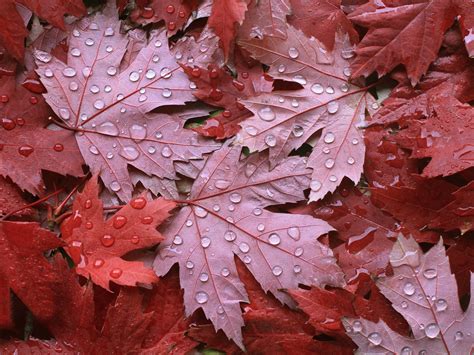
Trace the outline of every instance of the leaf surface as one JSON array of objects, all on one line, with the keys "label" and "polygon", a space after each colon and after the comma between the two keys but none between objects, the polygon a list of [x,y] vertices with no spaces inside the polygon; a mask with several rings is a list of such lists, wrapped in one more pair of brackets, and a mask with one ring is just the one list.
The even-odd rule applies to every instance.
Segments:
[{"label": "leaf surface", "polygon": [[159,254],[154,261],[154,268],[158,275],[164,275],[175,263],[179,263],[181,286],[184,290],[186,312],[188,316],[201,307],[217,329],[221,329],[242,348],[241,328],[243,324],[239,303],[248,301],[247,293],[237,274],[234,259],[234,254],[243,261],[266,292],[270,291],[282,302],[291,303],[291,299],[279,289],[297,287],[299,283],[320,286],[327,284],[338,285],[345,283],[329,249],[317,241],[317,237],[332,230],[327,223],[309,216],[283,214],[272,212],[264,208],[278,203],[295,202],[303,198],[303,190],[309,179],[309,172],[301,158],[289,158],[271,171],[265,154],[255,155],[240,161],[241,147],[221,149],[210,157],[201,173],[194,183],[188,200],[190,205],[182,208],[179,212],[162,231],[166,238],[159,248]]}]

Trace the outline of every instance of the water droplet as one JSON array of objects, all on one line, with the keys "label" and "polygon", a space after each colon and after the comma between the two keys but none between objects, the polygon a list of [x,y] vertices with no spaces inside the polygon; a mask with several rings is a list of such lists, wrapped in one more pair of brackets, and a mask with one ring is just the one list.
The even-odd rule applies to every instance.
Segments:
[{"label": "water droplet", "polygon": [[250,136],[256,136],[258,132],[258,129],[256,127],[252,126],[247,126],[246,125],[245,130]]},{"label": "water droplet", "polygon": [[304,250],[302,247],[297,247],[294,252],[294,254],[296,257],[300,257],[302,254],[303,256]]},{"label": "water droplet", "polygon": [[344,85],[343,83],[340,87],[340,90],[343,92],[347,92],[349,91],[349,87],[348,85],[344,83]]},{"label": "water droplet", "polygon": [[334,182],[338,181],[337,180],[337,177],[334,175],[330,175],[329,177],[329,181]]},{"label": "water droplet", "polygon": [[85,44],[88,46],[93,46],[95,42],[92,38],[88,38],[85,40]]},{"label": "water droplet", "polygon": [[295,59],[299,56],[299,52],[296,48],[292,47],[290,47],[288,51],[288,56],[289,54],[290,58]]},{"label": "water droplet", "polygon": [[112,181],[110,185],[110,189],[115,192],[118,192],[121,188],[120,184],[116,181]]},{"label": "water droplet", "polygon": [[224,239],[229,242],[231,242],[235,240],[236,238],[236,233],[230,230],[227,230],[224,235]]},{"label": "water droplet", "polygon": [[209,275],[206,273],[204,272],[200,274],[199,279],[202,282],[207,282],[209,279]]},{"label": "water droplet", "polygon": [[276,116],[274,111],[269,107],[268,106],[263,108],[258,111],[259,117],[263,120],[268,122],[274,120]]},{"label": "water droplet", "polygon": [[330,152],[330,151],[329,147],[323,147],[322,151],[323,151],[324,154],[329,154]]},{"label": "water droplet", "polygon": [[155,47],[160,48],[162,46],[162,42],[160,40],[156,40],[158,41],[155,41],[154,45]]},{"label": "water droplet", "polygon": [[241,252],[246,253],[250,250],[250,246],[247,243],[243,242],[241,244],[240,242],[239,248]]},{"label": "water droplet", "polygon": [[69,78],[72,77],[76,76],[76,71],[75,69],[70,67],[67,67],[63,69],[63,74],[64,76]]},{"label": "water droplet", "polygon": [[140,74],[137,72],[136,71],[132,71],[129,76],[129,80],[132,82],[137,82],[140,78]]},{"label": "water droplet", "polygon": [[217,308],[217,314],[221,315],[225,313],[225,311],[223,307],[219,305]]},{"label": "water droplet", "polygon": [[194,212],[197,217],[204,218],[207,216],[208,212],[203,208],[199,206],[197,206],[194,208]]},{"label": "water droplet", "polygon": [[410,346],[406,346],[401,349],[401,353],[399,354],[404,355],[413,355],[413,351]]},{"label": "water droplet", "polygon": [[325,134],[324,138],[324,142],[328,144],[330,144],[334,142],[335,140],[335,136],[332,132],[328,132],[330,133]]},{"label": "water droplet", "polygon": [[104,101],[100,100],[96,100],[94,103],[94,108],[98,109],[99,110],[103,109],[105,106],[105,105]]},{"label": "water droplet", "polygon": [[145,139],[147,135],[147,129],[142,125],[137,124],[133,124],[129,129],[130,136],[133,140],[137,142],[141,141]]},{"label": "water droplet", "polygon": [[157,63],[160,59],[161,58],[157,55],[155,55],[152,57],[152,61],[155,63]]},{"label": "water droplet", "polygon": [[331,86],[329,86],[325,89],[326,93],[330,94],[334,94],[335,91],[333,87]]},{"label": "water droplet", "polygon": [[169,89],[168,88],[164,88],[162,91],[162,96],[165,98],[170,98],[172,95],[172,91]]},{"label": "water droplet", "polygon": [[110,276],[115,279],[121,278],[119,277],[122,275],[123,271],[121,269],[117,268],[110,270]]},{"label": "water droplet", "polygon": [[354,321],[352,325],[352,328],[355,333],[357,333],[361,331],[362,331],[363,327],[361,322],[359,321]]},{"label": "water droplet", "polygon": [[403,289],[404,293],[409,296],[413,295],[415,292],[415,287],[412,283],[408,282],[404,285]]},{"label": "water droplet", "polygon": [[301,137],[304,133],[304,129],[303,127],[299,125],[295,125],[292,130],[293,135],[296,137]]},{"label": "water droplet", "polygon": [[282,267],[281,267],[277,265],[273,267],[272,270],[273,275],[278,276],[280,276],[283,272],[283,271]]},{"label": "water droplet", "polygon": [[48,70],[47,68],[44,72],[45,77],[50,78],[54,76],[54,74],[52,70],[48,68]]},{"label": "water droplet", "polygon": [[78,90],[78,83],[73,81],[69,83],[69,89],[74,92]]},{"label": "water droplet", "polygon": [[286,66],[284,64],[280,64],[278,68],[278,72],[280,73],[284,73],[286,69]]},{"label": "water droplet", "polygon": [[187,227],[191,227],[193,224],[192,220],[188,219],[185,224],[186,224]]},{"label": "water droplet", "polygon": [[114,244],[115,240],[115,239],[112,235],[106,234],[101,237],[101,243],[106,247],[110,247]]},{"label": "water droplet", "polygon": [[335,161],[332,159],[330,158],[326,160],[325,163],[325,167],[329,169],[333,168],[335,164]]},{"label": "water droplet", "polygon": [[106,155],[106,156],[108,159],[112,159],[114,156],[114,155],[112,152],[108,152]]},{"label": "water droplet", "polygon": [[132,161],[136,160],[139,156],[140,154],[138,150],[133,146],[124,146],[121,150],[119,154],[124,158],[127,160]]},{"label": "water droplet", "polygon": [[379,108],[379,104],[377,102],[373,102],[375,103],[372,103],[371,107],[373,108],[371,109],[377,110]]},{"label": "water droplet", "polygon": [[322,94],[324,91],[324,89],[322,85],[317,83],[311,86],[311,91],[314,93],[318,94]]},{"label": "water droplet", "polygon": [[291,227],[290,226],[287,230],[288,235],[294,240],[297,241],[300,239],[300,231],[299,227],[295,226]]},{"label": "water droplet", "polygon": [[119,130],[117,126],[112,122],[108,121],[105,122],[96,127],[96,131],[102,134],[112,136],[118,136],[119,132]]},{"label": "water droplet", "polygon": [[207,237],[202,237],[201,240],[201,245],[203,248],[207,248],[209,247],[211,243],[211,239]]},{"label": "water droplet", "polygon": [[339,105],[337,101],[332,101],[327,104],[327,109],[330,114],[334,114],[338,111],[339,107]]},{"label": "water droplet", "polygon": [[166,146],[162,148],[161,155],[166,158],[167,158],[171,157],[172,153],[172,151],[170,147],[168,146]]},{"label": "water droplet", "polygon": [[427,337],[431,339],[435,338],[439,335],[440,331],[440,330],[437,324],[433,323],[431,323],[426,326],[424,330]]},{"label": "water droplet", "polygon": [[271,245],[275,246],[280,244],[281,240],[278,234],[277,233],[273,233],[269,235],[268,240]]},{"label": "water droplet", "polygon": [[172,72],[169,68],[165,67],[163,68],[162,68],[160,72],[160,76],[165,79],[167,79],[171,77],[172,76]]},{"label": "water droplet", "polygon": [[257,225],[257,229],[260,233],[261,232],[265,230],[265,225],[261,223]]},{"label": "water droplet", "polygon": [[214,186],[219,189],[226,189],[231,185],[231,181],[227,180],[219,179],[214,182]]},{"label": "water droplet", "polygon": [[93,265],[95,268],[99,268],[103,266],[105,263],[106,262],[102,259],[96,259],[93,264]]},{"label": "water droplet", "polygon": [[100,92],[100,88],[96,85],[92,85],[90,88],[90,92],[94,94],[96,94]]},{"label": "water droplet", "polygon": [[312,180],[310,184],[310,187],[312,191],[316,192],[320,190],[322,186],[321,182],[320,182],[317,180]]},{"label": "water droplet", "polygon": [[106,47],[106,52],[109,53],[113,52],[113,47],[109,45],[107,46]]},{"label": "water droplet", "polygon": [[124,216],[114,216],[113,222],[113,226],[115,229],[119,229],[126,225],[127,221],[127,218]]},{"label": "water droplet", "polygon": [[117,68],[113,66],[109,66],[111,67],[108,67],[107,72],[108,75],[113,76],[117,74]]},{"label": "water droplet", "polygon": [[447,300],[439,298],[441,299],[436,300],[435,304],[436,310],[436,311],[441,312],[446,310],[448,306]]},{"label": "water droplet", "polygon": [[146,224],[147,225],[152,223],[153,221],[153,217],[149,216],[144,216],[146,217],[142,217],[141,220],[142,224]]},{"label": "water droplet", "polygon": [[455,334],[455,340],[458,341],[463,339],[464,337],[464,336],[463,332],[459,331],[458,330]]},{"label": "water droplet", "polygon": [[92,154],[97,155],[99,154],[99,151],[97,147],[93,145],[92,144],[89,148],[89,150]]},{"label": "water droplet", "polygon": [[354,145],[357,145],[359,142],[360,141],[356,138],[355,138],[350,142]]},{"label": "water droplet", "polygon": [[369,334],[368,339],[372,344],[377,346],[381,344],[382,343],[382,339],[381,335],[377,332],[373,332]]},{"label": "water droplet", "polygon": [[263,212],[262,209],[258,208],[256,208],[253,210],[253,214],[256,216],[260,216],[262,213]]},{"label": "water droplet", "polygon": [[301,266],[299,265],[295,265],[293,268],[294,273],[300,273],[302,270]]},{"label": "water droplet", "polygon": [[181,245],[183,243],[183,239],[178,235],[176,235],[173,240],[173,244],[177,245]]},{"label": "water droplet", "polygon": [[240,203],[242,198],[242,196],[238,193],[232,193],[229,198],[230,201],[234,203]]},{"label": "water droplet", "polygon": [[343,70],[343,74],[347,77],[350,77],[351,75],[351,69],[349,67],[345,67]]},{"label": "water droplet", "polygon": [[193,269],[194,267],[194,263],[191,261],[187,261],[186,264],[186,268],[189,269]]},{"label": "water droplet", "polygon": [[99,30],[99,28],[98,24],[93,22],[93,23],[90,24],[89,27],[90,30]]},{"label": "water droplet", "polygon": [[402,301],[401,303],[401,307],[404,309],[408,308],[408,303],[406,301]]},{"label": "water droplet", "polygon": [[38,51],[37,53],[36,51],[35,58],[39,61],[40,61],[44,63],[48,63],[51,61],[52,57],[49,53],[40,51]]},{"label": "water droplet", "polygon": [[270,134],[266,136],[264,140],[266,145],[268,145],[270,147],[275,147],[277,142],[275,136],[271,134]]},{"label": "water droplet", "polygon": [[300,85],[304,85],[303,86],[307,84],[307,81],[305,77],[301,75],[296,75],[293,77],[293,81],[300,84]]},{"label": "water droplet", "polygon": [[104,35],[104,36],[109,37],[114,35],[114,33],[115,33],[113,28],[109,27],[105,30]]},{"label": "water droplet", "polygon": [[230,274],[230,270],[227,268],[223,268],[221,271],[221,275],[225,277],[229,276]]},{"label": "water droplet", "polygon": [[433,269],[427,269],[423,271],[423,273],[424,277],[428,279],[433,279],[437,277],[437,270]]},{"label": "water droplet", "polygon": [[131,207],[135,209],[142,209],[147,205],[147,201],[146,198],[142,197],[140,197],[133,199],[130,203]]},{"label": "water droplet", "polygon": [[196,293],[195,299],[198,304],[203,304],[207,302],[208,300],[208,296],[206,292],[201,291]]}]

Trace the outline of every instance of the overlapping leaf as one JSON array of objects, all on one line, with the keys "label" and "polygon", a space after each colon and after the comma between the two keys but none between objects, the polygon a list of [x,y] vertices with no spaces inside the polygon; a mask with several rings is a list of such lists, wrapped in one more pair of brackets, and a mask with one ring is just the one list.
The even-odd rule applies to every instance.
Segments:
[{"label": "overlapping leaf", "polygon": [[[432,248],[425,254],[413,239],[405,239],[402,235],[395,245],[390,256],[390,260],[395,274],[385,278],[378,283],[380,290],[393,303],[393,308],[403,316],[410,325],[414,337],[407,338],[393,331],[382,321],[375,323],[362,319],[345,321],[348,327],[348,335],[358,344],[360,352],[381,353],[399,353],[403,354],[424,352],[460,354],[469,354],[472,350],[472,332],[474,328],[473,297],[467,310],[463,312],[458,299],[456,280],[451,272],[442,241]],[[473,280],[471,276],[471,294],[473,287]]]},{"label": "overlapping leaf", "polygon": [[88,182],[82,193],[78,194],[74,202],[72,216],[62,224],[62,236],[68,242],[67,251],[76,263],[76,273],[91,278],[93,282],[105,289],[109,289],[109,282],[112,281],[120,285],[135,286],[139,283],[144,284],[150,284],[156,281],[154,273],[141,262],[135,261],[127,261],[121,258],[126,253],[138,249],[148,248],[157,244],[163,239],[162,235],[156,231],[156,227],[168,217],[170,211],[175,207],[175,203],[161,199],[149,201],[143,196],[134,199],[111,218],[104,221],[102,201],[98,197],[99,188],[96,180]]},{"label": "overlapping leaf", "polygon": [[36,195],[43,190],[42,170],[49,170],[63,175],[67,174],[77,176],[82,175],[82,160],[77,145],[70,131],[47,130],[48,118],[51,112],[41,95],[33,93],[19,85],[15,76],[2,76],[0,80],[0,93],[1,97],[0,108],[1,119],[0,134],[0,175],[10,177],[19,187]]},{"label": "overlapping leaf", "polygon": [[334,53],[328,53],[322,44],[313,38],[308,38],[301,32],[292,27],[287,27],[288,40],[266,37],[262,40],[254,39],[240,39],[239,44],[251,53],[253,57],[270,66],[269,72],[273,77],[302,84],[303,89],[295,91],[277,91],[243,102],[255,115],[243,123],[242,140],[253,151],[260,151],[269,148],[271,162],[275,164],[311,138],[316,132],[321,132],[321,137],[315,144],[313,151],[308,160],[308,167],[313,168],[310,200],[317,200],[323,198],[327,192],[333,192],[345,176],[357,183],[362,172],[365,151],[362,134],[358,127],[364,126],[366,105],[371,99],[365,90],[351,84],[347,81],[350,73],[348,60],[353,54],[346,35],[337,35]]},{"label": "overlapping leaf", "polygon": [[234,260],[234,253],[242,260],[265,291],[269,291],[283,302],[291,303],[291,298],[279,289],[296,287],[301,284],[322,286],[326,284],[341,285],[344,281],[330,250],[317,241],[317,237],[332,230],[326,222],[308,216],[281,214],[268,211],[265,207],[286,202],[295,202],[304,198],[303,190],[309,182],[309,172],[302,158],[289,158],[270,171],[267,154],[258,154],[240,161],[241,148],[221,148],[210,157],[193,186],[188,200],[189,206],[183,207],[163,230],[166,240],[160,244],[159,253],[153,265],[158,275],[163,275],[177,262],[180,266],[181,286],[184,290],[184,295],[187,315],[201,307],[217,329],[221,329],[238,344],[242,346],[241,328],[243,324],[239,303],[248,301],[245,289],[237,274]]},{"label": "overlapping leaf", "polygon": [[183,123],[172,117],[160,115],[144,115],[158,106],[183,104],[193,99],[189,81],[169,52],[165,33],[155,34],[139,52],[133,52],[122,62],[128,50],[129,38],[120,32],[120,22],[113,6],[108,6],[103,13],[98,13],[82,20],[75,25],[69,38],[68,64],[63,63],[43,52],[36,52],[38,72],[48,92],[45,96],[48,103],[65,123],[76,131],[76,138],[84,159],[94,173],[99,173],[109,190],[116,192],[121,199],[129,200],[133,189],[126,165],[131,165],[149,175],[172,179],[176,178],[173,162],[177,160],[185,161],[202,158],[202,154],[217,149],[219,145],[200,139],[194,132],[183,129]]},{"label": "overlapping leaf", "polygon": [[288,0],[251,0],[248,5],[248,9],[245,16],[245,20],[239,30],[239,36],[262,38],[264,36],[272,36],[282,38],[286,38],[286,31],[287,23],[286,18],[291,12],[290,5]]}]

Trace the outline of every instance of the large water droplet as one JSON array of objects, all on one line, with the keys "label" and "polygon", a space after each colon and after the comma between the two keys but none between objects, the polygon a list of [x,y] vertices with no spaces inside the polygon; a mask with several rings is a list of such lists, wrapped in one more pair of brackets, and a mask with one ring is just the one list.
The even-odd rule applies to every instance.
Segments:
[{"label": "large water droplet", "polygon": [[202,282],[207,282],[209,279],[209,275],[206,273],[204,272],[200,274],[199,279]]},{"label": "large water droplet", "polygon": [[195,299],[198,304],[203,304],[207,302],[208,300],[208,294],[205,292],[201,291],[196,293]]},{"label": "large water droplet", "polygon": [[67,67],[63,69],[63,74],[64,76],[69,78],[72,77],[76,76],[76,71],[75,69],[70,67]]},{"label": "large water droplet", "polygon": [[211,243],[211,239],[207,237],[202,237],[201,240],[201,245],[203,248],[207,248],[209,247]]},{"label": "large water droplet", "polygon": [[98,109],[99,110],[103,109],[105,106],[105,104],[103,100],[96,100],[94,103],[94,108]]},{"label": "large water droplet", "polygon": [[221,271],[221,275],[225,277],[229,276],[230,274],[230,270],[227,268],[223,268]]},{"label": "large water droplet", "polygon": [[141,141],[145,139],[147,135],[147,130],[144,126],[137,124],[133,124],[129,129],[130,136],[133,140],[137,142]]},{"label": "large water droplet", "polygon": [[377,332],[373,332],[369,334],[368,339],[373,345],[380,345],[382,343],[382,339],[381,335]]},{"label": "large water droplet", "polygon": [[317,180],[312,180],[310,184],[310,187],[312,191],[316,192],[320,190],[322,186],[321,182]]},{"label": "large water droplet", "polygon": [[415,292],[415,287],[412,283],[408,282],[404,285],[403,290],[403,291],[406,295],[410,296],[414,294]]},{"label": "large water droplet", "polygon": [[162,148],[161,155],[166,158],[167,158],[171,157],[172,153],[172,151],[170,147],[168,146],[166,146]]},{"label": "large water droplet", "polygon": [[295,226],[291,227],[290,226],[287,230],[288,235],[294,240],[297,241],[300,239],[300,231],[299,227]]},{"label": "large water droplet", "polygon": [[224,239],[229,242],[231,242],[235,240],[236,238],[236,233],[230,230],[226,231],[224,235]]},{"label": "large water droplet", "polygon": [[250,246],[247,243],[243,242],[241,244],[240,242],[239,248],[241,252],[246,253],[250,250]]},{"label": "large water droplet", "polygon": [[113,76],[117,74],[117,68],[113,66],[109,66],[111,67],[108,67],[107,72],[108,75]]},{"label": "large water droplet", "polygon": [[354,321],[352,325],[352,328],[355,333],[357,333],[361,331],[362,331],[363,327],[361,322],[359,321]]},{"label": "large water droplet", "polygon": [[120,215],[118,216],[114,216],[113,221],[113,226],[115,229],[119,229],[123,227],[127,224],[127,218],[124,216],[120,216]]},{"label": "large water droplet", "polygon": [[127,160],[132,161],[136,160],[138,158],[140,154],[138,150],[133,146],[124,146],[120,152],[120,156],[121,156]]},{"label": "large water droplet", "polygon": [[229,200],[233,203],[240,203],[242,199],[242,196],[238,193],[232,193],[229,198]]},{"label": "large water droplet", "polygon": [[156,77],[156,73],[153,69],[149,69],[149,71],[148,69],[145,75],[146,78],[150,80],[154,79]]},{"label": "large water droplet", "polygon": [[183,239],[178,235],[175,235],[174,239],[173,240],[173,244],[177,245],[181,245],[183,243]]},{"label": "large water droplet", "polygon": [[193,269],[194,267],[194,263],[191,261],[187,261],[186,264],[186,268],[189,269]]},{"label": "large water droplet", "polygon": [[264,140],[266,145],[268,145],[270,147],[275,147],[277,142],[275,136],[271,134],[270,134],[266,136]]},{"label": "large water droplet", "polygon": [[432,279],[436,278],[437,274],[437,270],[435,269],[427,269],[423,271],[423,273],[424,277],[428,279]]},{"label": "large water droplet", "polygon": [[435,301],[435,305],[436,311],[441,312],[446,310],[448,306],[448,304],[446,300],[441,298]]},{"label": "large water droplet", "polygon": [[411,347],[407,346],[406,346],[402,348],[400,354],[403,355],[413,355],[413,351]]},{"label": "large water droplet", "polygon": [[265,121],[272,121],[274,120],[276,116],[275,112],[271,108],[267,106],[259,110],[258,113],[260,118]]},{"label": "large water droplet", "polygon": [[164,88],[162,91],[162,96],[165,98],[170,98],[172,95],[172,91],[169,89],[168,88]]},{"label": "large water droplet", "polygon": [[337,101],[332,101],[327,104],[327,109],[330,114],[334,114],[338,111],[339,107],[339,105]]},{"label": "large water droplet", "polygon": [[96,43],[95,42],[92,38],[88,38],[85,40],[85,44],[88,46],[92,46]]},{"label": "large water droplet", "polygon": [[335,136],[332,132],[328,132],[330,133],[325,134],[324,138],[324,142],[328,144],[330,144],[334,142],[335,140]]},{"label": "large water droplet", "polygon": [[231,181],[222,179],[219,179],[214,182],[215,187],[219,189],[224,189],[228,188],[231,184]]},{"label": "large water droplet", "polygon": [[140,74],[137,72],[136,71],[132,71],[129,76],[129,80],[132,82],[137,82],[140,78]]},{"label": "large water droplet", "polygon": [[110,189],[115,192],[118,192],[121,188],[120,184],[116,181],[112,181],[110,185]]},{"label": "large water droplet", "polygon": [[106,234],[101,237],[101,243],[106,247],[110,247],[114,244],[115,240],[115,239],[112,235]]},{"label": "large water droplet", "polygon": [[169,68],[165,67],[163,68],[162,68],[160,72],[160,76],[165,79],[167,79],[171,77],[172,76],[172,72]]},{"label": "large water droplet", "polygon": [[322,94],[324,91],[324,89],[322,85],[317,83],[311,86],[311,91],[314,93],[318,94]]},{"label": "large water droplet", "polygon": [[194,208],[194,212],[197,217],[204,218],[207,216],[208,212],[203,208],[199,206],[197,206]]},{"label": "large water droplet", "polygon": [[89,148],[89,150],[92,154],[97,155],[99,154],[99,151],[97,147],[93,145],[92,144]]},{"label": "large water droplet", "polygon": [[464,335],[462,331],[457,331],[455,334],[455,340],[458,341],[463,339],[464,337]]},{"label": "large water droplet", "polygon": [[278,234],[276,233],[271,233],[268,238],[269,243],[274,246],[279,245],[281,241],[281,240]]},{"label": "large water droplet", "polygon": [[299,56],[299,51],[294,47],[290,47],[288,51],[288,54],[290,58],[295,59]]},{"label": "large water droplet", "polygon": [[69,87],[70,91],[73,91],[74,92],[78,90],[78,86],[79,87],[77,82],[73,81],[69,83]]},{"label": "large water droplet", "polygon": [[437,324],[433,323],[431,323],[426,326],[424,330],[427,337],[431,339],[435,338],[439,335],[440,331],[440,330]]},{"label": "large water droplet", "polygon": [[303,256],[304,250],[302,247],[297,247],[294,252],[294,254],[296,257],[300,257],[302,254]]},{"label": "large water droplet", "polygon": [[119,130],[117,126],[112,122],[108,121],[105,122],[96,127],[97,132],[99,132],[99,133],[111,136],[118,136],[119,132]]},{"label": "large water droplet", "polygon": [[252,126],[247,126],[246,125],[245,130],[250,136],[256,136],[258,132],[258,129],[256,127]]},{"label": "large water droplet", "polygon": [[299,265],[295,265],[293,268],[294,273],[300,273],[302,270],[301,266]]},{"label": "large water droplet", "polygon": [[335,161],[332,159],[330,158],[326,160],[325,163],[325,167],[329,169],[333,168],[335,164]]},{"label": "large water droplet", "polygon": [[272,270],[273,275],[278,276],[280,276],[283,272],[283,270],[281,266],[276,265],[276,266],[273,267]]},{"label": "large water droplet", "polygon": [[305,77],[301,75],[296,75],[293,77],[293,81],[303,86],[307,84],[307,81]]}]

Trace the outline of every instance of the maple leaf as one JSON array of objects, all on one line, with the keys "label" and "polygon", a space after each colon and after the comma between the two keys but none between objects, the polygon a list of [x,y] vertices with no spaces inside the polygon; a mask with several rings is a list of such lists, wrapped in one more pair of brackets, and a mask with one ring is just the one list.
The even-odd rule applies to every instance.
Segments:
[{"label": "maple leaf", "polygon": [[440,228],[447,231],[451,230],[458,229],[464,234],[466,232],[474,229],[474,207],[472,203],[474,195],[474,181],[470,181],[467,185],[460,187],[459,189],[452,193],[454,200],[441,208],[438,212],[438,216],[434,220],[430,222],[430,227],[435,228]]},{"label": "maple leaf", "polygon": [[241,147],[229,148],[223,147],[208,159],[204,168],[194,183],[188,200],[189,206],[183,207],[163,230],[166,240],[160,244],[159,251],[154,263],[154,268],[158,275],[165,275],[174,263],[180,264],[181,286],[184,290],[186,312],[188,316],[200,307],[218,330],[222,328],[226,335],[242,347],[240,303],[248,301],[244,286],[239,280],[233,259],[235,254],[243,261],[266,292],[270,291],[282,302],[291,303],[291,299],[279,289],[297,287],[298,283],[321,286],[326,284],[339,285],[344,283],[341,272],[335,263],[330,249],[317,241],[316,237],[333,230],[326,222],[308,216],[281,214],[268,211],[264,207],[304,199],[303,190],[309,182],[309,170],[304,167],[304,159],[295,157],[286,160],[270,171],[266,154],[257,154],[240,161]]},{"label": "maple leaf", "polygon": [[223,50],[225,58],[228,59],[231,49],[232,43],[236,33],[236,26],[242,24],[247,10],[247,4],[245,0],[221,0],[219,1],[214,1],[212,7],[212,11],[209,17],[208,23],[209,27],[213,30],[220,39],[220,43]]},{"label": "maple leaf", "polygon": [[241,101],[255,115],[242,123],[242,142],[253,151],[260,151],[269,148],[272,164],[276,163],[307,141],[317,132],[321,132],[321,138],[316,142],[311,155],[308,160],[308,167],[313,168],[310,201],[321,199],[329,192],[333,192],[345,176],[357,183],[362,172],[365,152],[362,133],[358,128],[359,124],[364,124],[366,108],[372,97],[365,90],[350,84],[347,80],[350,75],[348,59],[353,55],[346,36],[339,35],[336,39],[335,50],[330,55],[321,43],[312,37],[308,38],[300,31],[290,26],[287,30],[288,38],[284,40],[265,36],[264,40],[253,39],[239,40],[239,45],[250,52],[253,57],[270,66],[269,74],[276,78],[299,83],[305,88],[295,91],[277,91],[251,99]]},{"label": "maple leaf", "polygon": [[175,34],[185,26],[191,14],[197,7],[199,3],[199,0],[151,0],[146,6],[134,10],[130,16],[132,20],[142,24],[155,23],[164,20],[166,25],[168,36],[171,36]]},{"label": "maple leaf", "polygon": [[[0,90],[1,94],[0,107],[1,120],[0,135],[0,175],[10,177],[19,187],[36,195],[40,194],[43,184],[41,172],[46,169],[60,174],[78,176],[82,175],[82,160],[77,145],[70,132],[46,129],[51,112],[41,95],[33,93],[19,85],[15,76],[3,76],[0,80]],[[68,159],[60,159],[67,154]]]},{"label": "maple leaf", "polygon": [[[155,114],[144,115],[151,110],[164,105],[177,105],[193,99],[188,79],[169,52],[165,32],[153,35],[145,46],[136,53],[128,46],[130,42],[128,35],[120,33],[120,22],[117,18],[116,9],[109,4],[102,13],[97,13],[76,23],[69,38],[68,64],[63,63],[44,52],[36,52],[39,75],[48,92],[45,96],[46,100],[66,125],[75,131],[75,136],[84,159],[94,173],[99,173],[106,186],[123,200],[129,201],[133,189],[127,167],[131,165],[148,175],[153,175],[161,178],[176,179],[173,162],[202,158],[202,154],[217,149],[219,144],[204,141],[194,132],[183,129],[183,122],[173,117]],[[127,58],[123,68],[121,63],[128,50],[134,55]]]},{"label": "maple leaf", "polygon": [[169,216],[169,212],[175,207],[175,203],[161,198],[149,201],[143,196],[134,199],[111,218],[104,222],[102,201],[98,198],[99,187],[95,178],[86,184],[83,192],[78,194],[74,202],[72,216],[65,220],[61,226],[63,239],[68,243],[67,251],[76,264],[76,272],[80,275],[91,278],[94,283],[108,290],[110,280],[121,285],[134,286],[139,283],[150,284],[156,281],[154,273],[141,262],[127,261],[120,257],[133,250],[147,248],[155,245],[163,239],[162,235],[156,231],[156,226],[160,224]]},{"label": "maple leaf", "polygon": [[406,68],[409,79],[413,85],[417,83],[423,74],[425,74],[429,66],[436,58],[442,42],[444,33],[453,23],[457,14],[469,13],[468,4],[463,8],[454,5],[452,1],[436,0],[425,0],[414,3],[410,1],[402,0],[379,1],[372,0],[359,7],[348,16],[356,24],[369,28],[368,32],[363,38],[356,51],[357,56],[352,66],[354,77],[367,76],[376,70],[380,77],[386,74],[399,64],[403,64]]},{"label": "maple leaf", "polygon": [[286,38],[286,16],[290,15],[291,11],[288,0],[251,0],[248,5],[248,9],[245,16],[245,20],[239,30],[239,37],[256,37],[261,38],[264,36],[272,36],[282,38]]},{"label": "maple leaf", "polygon": [[[442,241],[437,244],[424,254],[413,238],[407,239],[400,235],[391,253],[390,259],[395,275],[380,279],[378,286],[383,294],[392,302],[393,308],[403,316],[409,324],[414,337],[405,337],[393,331],[382,321],[374,323],[364,319],[352,320],[345,320],[348,330],[348,334],[359,347],[360,352],[383,353],[417,353],[427,350],[434,353],[468,354],[472,349],[471,330],[474,323],[473,313],[474,302],[472,296],[469,308],[465,313],[461,308],[457,294],[457,287],[455,279],[451,272]],[[473,287],[474,279],[471,275],[471,292]]]},{"label": "maple leaf", "polygon": [[470,293],[469,282],[471,272],[474,272],[474,246],[471,239],[467,235],[458,239],[455,244],[451,245],[447,251],[448,256],[452,273],[455,275],[458,286],[458,293],[461,298]]},{"label": "maple leaf", "polygon": [[446,176],[454,174],[474,166],[474,146],[473,142],[474,132],[474,108],[468,104],[462,104],[448,93],[433,97],[428,104],[431,108],[432,112],[427,120],[417,120],[411,121],[407,129],[402,130],[396,137],[401,146],[412,150],[411,159],[432,158],[423,170],[423,176],[427,177]]},{"label": "maple leaf", "polygon": [[309,37],[313,36],[322,42],[328,50],[333,50],[334,46],[335,38],[336,33],[341,30],[349,35],[352,43],[358,43],[358,36],[357,32],[341,8],[341,0],[324,0],[319,2],[317,7],[312,0],[290,0],[292,12],[288,19],[289,24],[301,30]]},{"label": "maple leaf", "polygon": [[[1,221],[0,226],[0,247],[2,251],[2,257],[0,263],[0,296],[2,300],[0,308],[0,328],[9,327],[11,322],[10,289],[23,302],[38,319],[45,321],[54,316],[55,302],[54,288],[60,281],[55,275],[51,266],[42,253],[63,245],[62,241],[56,237],[54,233],[41,228],[39,224],[34,222],[13,222]],[[31,287],[38,291],[32,294]]]},{"label": "maple leaf", "polygon": [[205,125],[194,128],[196,131],[206,136],[214,137],[221,139],[229,137],[237,133],[241,128],[239,124],[252,115],[238,100],[255,96],[263,92],[271,92],[271,83],[263,77],[263,72],[261,67],[256,66],[252,68],[240,70],[236,78],[233,77],[223,69],[213,68],[206,70],[195,66],[183,68],[192,81],[196,84],[197,88],[194,95],[201,100],[211,105],[223,107],[224,111],[206,120]]},{"label": "maple leaf", "polygon": [[8,26],[3,26],[0,32],[0,40],[2,43],[16,59],[22,59],[24,55],[24,43],[29,31],[25,28],[29,20],[25,22],[21,15],[22,10],[18,7],[24,6],[51,24],[65,30],[64,15],[69,14],[78,17],[83,16],[86,12],[86,8],[81,0],[53,0],[45,2],[38,0],[5,0],[0,3],[0,20],[4,23],[8,23]]},{"label": "maple leaf", "polygon": [[356,278],[361,272],[377,274],[383,271],[388,264],[388,257],[393,245],[391,238],[396,237],[399,227],[395,219],[385,214],[371,202],[368,196],[364,194],[356,187],[348,186],[350,184],[343,184],[335,193],[321,201],[304,206],[300,206],[290,210],[295,213],[309,214],[316,218],[323,219],[336,229],[338,234],[338,239],[345,242],[333,249],[338,259],[338,264],[344,271],[348,279]]},{"label": "maple leaf", "polygon": [[[0,218],[2,218],[6,215],[15,211],[18,210],[19,206],[28,204],[24,199],[19,188],[8,180],[0,177]],[[13,214],[16,216],[26,216],[33,215],[34,211],[30,208],[26,208]]]}]

